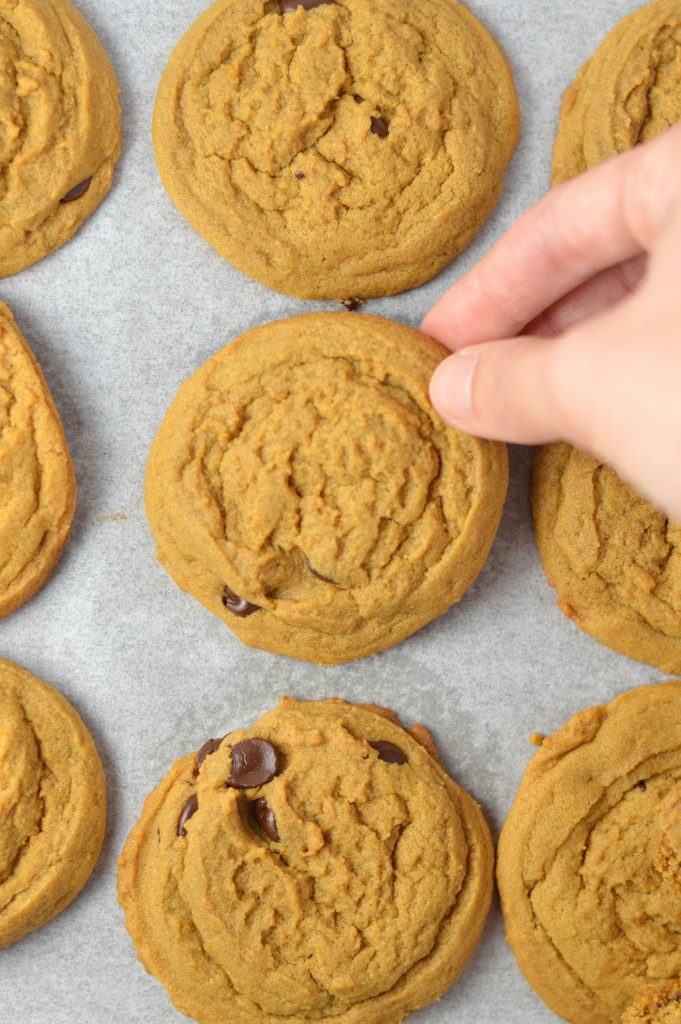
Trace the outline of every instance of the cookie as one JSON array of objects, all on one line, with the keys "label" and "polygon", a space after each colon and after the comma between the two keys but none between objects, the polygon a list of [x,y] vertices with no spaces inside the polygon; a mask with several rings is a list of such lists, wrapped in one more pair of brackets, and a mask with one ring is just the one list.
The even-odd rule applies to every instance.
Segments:
[{"label": "cookie", "polygon": [[532,500],[536,540],[548,581],[556,590],[559,607],[577,626],[616,651],[671,673],[681,673],[681,524],[671,522],[619,478],[613,469],[587,454],[562,443],[541,448],[535,458]]},{"label": "cookie", "polygon": [[119,860],[118,890],[129,931],[143,965],[163,983],[177,1009],[204,1024],[293,1024],[329,1019],[340,1024],[396,1024],[414,1010],[441,996],[459,976],[479,939],[491,901],[493,853],[489,832],[480,808],[444,771],[428,751],[385,710],[338,701],[300,702],[286,698],[252,727],[205,743],[197,753],[178,760],[148,799]]},{"label": "cookie", "polygon": [[511,71],[500,48],[467,7],[452,0],[217,0],[191,27],[173,53],[160,84],[154,113],[153,138],[162,182],[178,209],[216,251],[241,271],[270,288],[303,299],[359,300],[400,292],[432,278],[464,248],[486,220],[501,191],[504,172],[517,142],[519,115]]},{"label": "cookie", "polygon": [[499,840],[497,873],[508,940],[529,983],[555,1013],[574,1024],[619,1024],[623,1012],[650,986],[658,987],[681,974],[681,884],[677,868],[681,842],[681,684],[677,681],[629,690],[608,705],[583,710],[545,741],[530,762]]},{"label": "cookie", "polygon": [[681,119],[681,0],[655,0],[628,16],[613,29],[583,68],[564,96],[553,160],[553,183],[559,184],[655,136]]},{"label": "cookie", "polygon": [[374,653],[397,643],[457,602],[482,569],[496,532],[507,488],[507,456],[505,446],[469,437],[445,426],[432,410],[428,396],[429,378],[447,350],[414,330],[380,318],[347,313],[302,315],[249,331],[214,356],[180,387],[151,448],[146,477],[146,504],[159,559],[177,583],[218,616],[248,645],[324,664],[335,664]]},{"label": "cookie", "polygon": [[110,63],[94,31],[68,0],[0,0],[0,165],[3,187],[0,197],[0,277],[11,275],[35,263],[67,242],[108,193],[121,145],[120,115],[117,84]]},{"label": "cookie", "polygon": [[92,739],[76,711],[58,691],[9,661],[0,660],[0,948],[5,947],[45,924],[65,908],[82,889],[98,859],[103,840],[105,824],[105,782],[101,763]]},{"label": "cookie", "polygon": [[621,1024],[681,1024],[681,979],[676,979],[656,989],[650,988],[634,1004],[623,1016]]},{"label": "cookie", "polygon": [[0,618],[13,611],[35,594],[50,576],[69,537],[76,501],[75,475],[61,423],[44,378],[34,356],[22,337],[10,311],[4,303],[0,303],[0,482]]}]

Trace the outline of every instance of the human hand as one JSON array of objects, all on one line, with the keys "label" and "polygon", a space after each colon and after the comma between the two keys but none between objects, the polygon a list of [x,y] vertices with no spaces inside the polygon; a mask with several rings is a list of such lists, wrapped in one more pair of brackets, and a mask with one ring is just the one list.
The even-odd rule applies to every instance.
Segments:
[{"label": "human hand", "polygon": [[617,472],[673,518],[681,521],[681,124],[657,138],[549,192],[535,207],[528,211],[475,268],[444,295],[425,317],[420,328],[456,352],[438,367],[431,382],[431,400],[445,422],[479,436],[526,444],[565,440],[609,463]]}]

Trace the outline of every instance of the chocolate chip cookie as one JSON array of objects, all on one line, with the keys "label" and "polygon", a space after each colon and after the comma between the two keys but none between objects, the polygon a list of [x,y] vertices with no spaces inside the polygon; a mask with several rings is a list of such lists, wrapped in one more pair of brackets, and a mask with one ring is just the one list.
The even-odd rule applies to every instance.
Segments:
[{"label": "chocolate chip cookie", "polygon": [[611,468],[589,455],[562,443],[540,449],[535,459],[532,500],[536,540],[549,583],[556,589],[559,607],[578,627],[613,649],[632,658],[655,665],[666,672],[681,673],[681,525],[671,521],[622,481]]},{"label": "chocolate chip cookie", "polygon": [[[530,762],[500,838],[497,871],[508,940],[529,983],[555,1013],[574,1024],[619,1024],[621,1014],[651,986],[660,987],[681,974],[681,875],[678,870],[681,847],[681,682],[677,681],[629,690],[610,704],[583,710],[545,741]],[[628,1022],[650,1017],[626,1017]]]},{"label": "chocolate chip cookie", "polygon": [[554,185],[562,182],[655,136],[681,119],[681,2],[677,0],[655,0],[628,16],[614,28],[583,68],[564,96],[558,133],[554,151],[553,172]]},{"label": "chocolate chip cookie", "polygon": [[95,744],[76,711],[57,690],[8,661],[0,660],[0,947],[6,947],[49,921],[69,904],[85,884],[99,856],[105,828],[105,780]]},{"label": "chocolate chip cookie", "polygon": [[207,741],[197,753],[179,760],[149,797],[120,857],[118,887],[126,923],[143,965],[163,983],[177,1009],[204,1024],[217,1021],[268,1024],[331,1020],[344,1024],[396,1024],[413,1011],[441,996],[459,975],[478,941],[491,900],[493,851],[487,826],[478,805],[447,775],[419,739],[432,743],[422,726],[413,735],[400,727],[392,712],[337,701],[305,702],[285,699],[251,728]]},{"label": "chocolate chip cookie", "polygon": [[0,195],[0,278],[18,272],[65,244],[102,201],[110,187],[121,144],[120,115],[117,84],[110,63],[93,29],[67,0],[0,0],[0,167],[3,185]]},{"label": "chocolate chip cookie", "polygon": [[183,384],[168,411],[152,447],[146,474],[146,505],[159,559],[179,586],[188,591],[251,646],[324,664],[335,664],[379,651],[399,642],[457,602],[482,569],[497,529],[507,487],[506,446],[473,438],[446,427],[433,411],[427,394],[430,377],[447,350],[416,331],[381,318],[346,313],[301,315],[249,331],[218,353]]},{"label": "chocolate chip cookie", "polygon": [[10,311],[4,303],[0,303],[0,497],[0,618],[15,610],[31,597],[49,578],[69,537],[76,501],[75,474],[61,423],[44,378],[34,356],[22,337]]},{"label": "chocolate chip cookie", "polygon": [[519,114],[511,72],[501,49],[465,5],[448,0],[217,0],[192,26],[173,52],[159,87],[153,122],[154,145],[162,181],[174,203],[195,229],[230,263],[267,287],[301,298],[355,300],[397,293],[431,279],[465,247],[486,220],[501,191],[504,172],[517,141]]},{"label": "chocolate chip cookie", "polygon": [[637,999],[631,1008],[623,1015],[621,1024],[681,1024],[681,979],[678,978],[658,988],[649,988],[644,995]]}]

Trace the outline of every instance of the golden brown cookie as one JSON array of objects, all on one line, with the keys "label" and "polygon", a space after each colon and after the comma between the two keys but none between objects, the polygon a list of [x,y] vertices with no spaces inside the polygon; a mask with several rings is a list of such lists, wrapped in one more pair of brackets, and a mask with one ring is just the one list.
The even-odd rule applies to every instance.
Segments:
[{"label": "golden brown cookie", "polygon": [[0,618],[17,608],[35,594],[50,576],[69,537],[76,501],[75,475],[61,423],[38,363],[22,337],[8,307],[0,301],[0,483]]},{"label": "golden brown cookie", "polygon": [[681,525],[671,522],[619,478],[614,470],[592,457],[563,443],[540,448],[535,458],[532,499],[536,539],[548,581],[556,590],[559,607],[578,627],[620,653],[656,666],[666,672],[681,673]]},{"label": "golden brown cookie", "polygon": [[[529,983],[555,1013],[574,1024],[619,1024],[622,1014],[649,985],[657,986],[681,975],[681,889],[677,872],[664,863],[670,849],[681,854],[678,806],[681,802],[681,681],[638,688],[624,693],[610,704],[581,711],[544,743],[530,762],[499,840],[497,873],[508,940]],[[676,815],[669,816],[671,804],[677,806]]]},{"label": "golden brown cookie", "polygon": [[396,293],[431,279],[465,247],[486,220],[501,191],[504,172],[517,142],[519,114],[511,72],[501,49],[465,5],[448,0],[217,0],[191,27],[173,52],[159,87],[153,122],[154,145],[162,181],[174,203],[196,230],[231,264],[266,286],[300,298],[355,300]]},{"label": "golden brown cookie", "polygon": [[334,664],[371,654],[399,642],[457,602],[482,569],[496,532],[507,487],[506,446],[472,438],[445,426],[432,410],[428,396],[429,378],[447,350],[414,330],[380,318],[347,313],[298,316],[249,331],[214,356],[180,387],[152,446],[146,474],[146,504],[159,559],[177,583],[217,615],[248,645],[324,664]]},{"label": "golden brown cookie", "polygon": [[68,0],[0,0],[0,164],[3,186],[0,196],[0,278],[16,273],[63,245],[102,201],[110,187],[121,144],[118,88],[110,63],[94,31]]},{"label": "golden brown cookie", "polygon": [[9,661],[0,660],[0,948],[15,942],[53,918],[69,904],[85,884],[99,856],[105,829],[105,782],[101,763],[90,735],[76,711],[58,691]]},{"label": "golden brown cookie", "polygon": [[553,162],[553,183],[558,184],[655,136],[681,119],[681,0],[655,0],[625,18],[611,32],[583,68],[564,96]]},{"label": "golden brown cookie", "polygon": [[177,1009],[204,1024],[301,1024],[329,1019],[342,1024],[396,1024],[414,1010],[441,996],[458,977],[480,937],[491,899],[494,849],[480,807],[449,778],[423,745],[381,709],[335,701],[301,702],[286,698],[248,730],[236,730],[222,740],[210,740],[196,753],[179,760],[149,797],[120,858],[118,886],[128,928],[143,965],[163,983]]},{"label": "golden brown cookie", "polygon": [[643,996],[636,1000],[632,1007],[623,1015],[621,1024],[681,1024],[681,979],[678,978],[657,988],[648,988]]}]

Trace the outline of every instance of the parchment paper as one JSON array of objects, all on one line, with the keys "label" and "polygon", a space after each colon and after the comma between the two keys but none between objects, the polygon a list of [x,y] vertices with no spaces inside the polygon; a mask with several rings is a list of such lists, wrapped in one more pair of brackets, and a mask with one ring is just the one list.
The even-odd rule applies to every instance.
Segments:
[{"label": "parchment paper", "polygon": [[[68,909],[44,928],[0,954],[0,1020],[9,1024],[163,1024],[181,1020],[162,989],[138,964],[115,898],[116,857],[144,799],[177,757],[238,725],[250,723],[284,694],[377,701],[396,709],[405,722],[423,721],[434,731],[449,771],[480,800],[496,835],[533,749],[527,740],[532,731],[551,732],[582,707],[608,700],[630,686],[660,679],[658,671],[621,658],[580,633],[556,608],[534,548],[528,502],[530,451],[512,451],[512,481],[502,527],[484,573],[458,607],[404,643],[378,656],[344,667],[324,669],[246,648],[215,618],[177,588],[157,563],[142,501],[143,474],[149,445],[177,386],[217,349],[250,326],[307,310],[339,307],[284,298],[242,276],[219,258],[176,212],[158,180],[150,137],[151,112],[159,76],[176,41],[206,5],[206,0],[76,0],[109,52],[122,89],[124,148],[111,196],[71,242],[60,251],[0,286],[45,374],[63,419],[80,482],[74,535],[55,574],[39,595],[0,624],[0,653],[59,687],[78,708],[95,737],[107,771],[110,816],[103,856],[88,886]],[[364,309],[416,326],[431,303],[478,258],[546,188],[561,93],[610,27],[638,5],[632,0],[473,0],[471,7],[504,46],[514,69],[523,113],[522,138],[500,204],[483,232],[465,254],[436,280],[408,294],[369,303]],[[556,1020],[525,983],[504,940],[501,916],[495,907],[477,953],[460,981],[443,1000],[412,1017],[417,1024],[547,1024]]]}]

